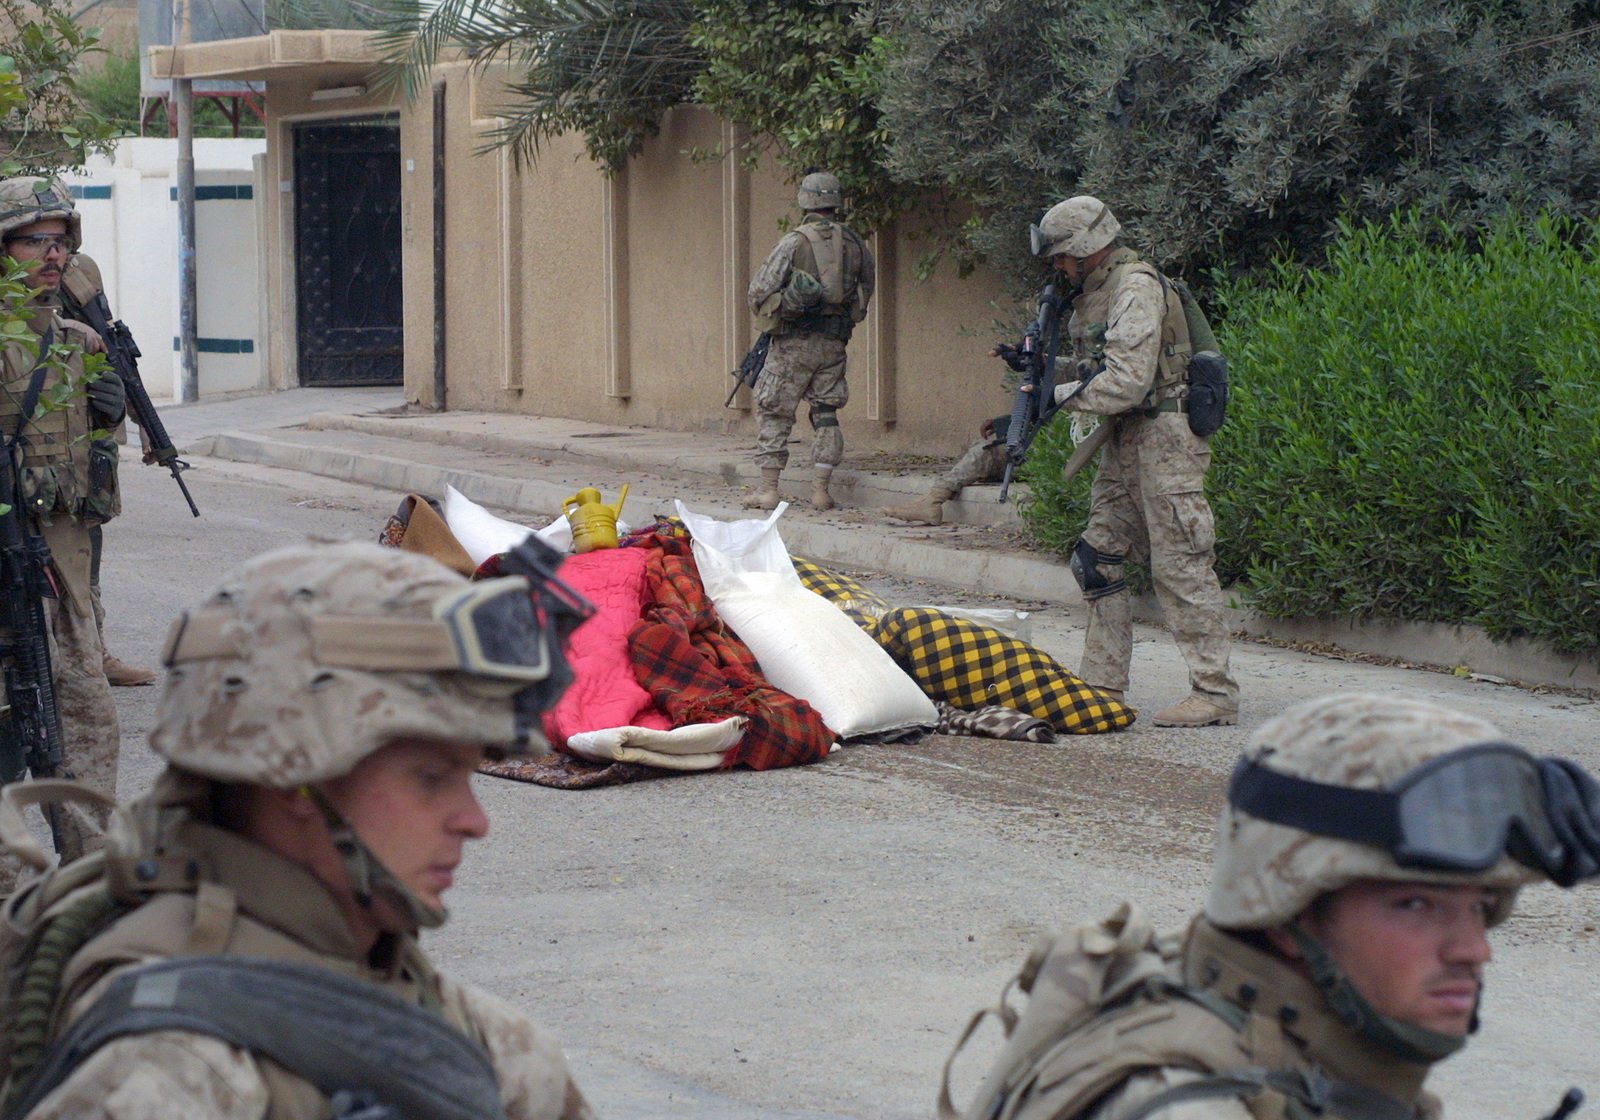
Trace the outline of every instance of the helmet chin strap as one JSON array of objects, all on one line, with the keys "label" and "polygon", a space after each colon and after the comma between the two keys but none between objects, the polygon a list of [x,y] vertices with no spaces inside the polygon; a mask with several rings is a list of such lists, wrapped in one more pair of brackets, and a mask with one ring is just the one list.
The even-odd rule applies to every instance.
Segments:
[{"label": "helmet chin strap", "polygon": [[[1466,1044],[1467,1038],[1426,1029],[1380,1014],[1346,977],[1325,948],[1304,931],[1297,921],[1287,927],[1303,953],[1313,981],[1336,1016],[1348,1026],[1373,1044],[1404,1060],[1420,1064],[1431,1064],[1450,1056]],[[1475,1007],[1468,1034],[1476,1031],[1479,1019]]]},{"label": "helmet chin strap", "polygon": [[428,906],[387,869],[319,788],[304,784],[300,789],[320,810],[329,830],[330,836],[348,876],[358,904],[370,912],[376,898],[380,897],[420,929],[439,928],[448,918],[447,909]]}]

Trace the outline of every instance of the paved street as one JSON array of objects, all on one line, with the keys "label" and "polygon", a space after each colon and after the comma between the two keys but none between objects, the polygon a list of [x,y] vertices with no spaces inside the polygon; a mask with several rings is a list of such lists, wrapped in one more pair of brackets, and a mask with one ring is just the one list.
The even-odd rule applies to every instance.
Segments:
[{"label": "paved street", "polygon": [[[1202,901],[1212,828],[1226,775],[1247,733],[1286,704],[1342,688],[1414,693],[1485,716],[1538,752],[1564,754],[1600,771],[1600,708],[1589,694],[1526,690],[1467,678],[1241,642],[1234,657],[1246,700],[1241,727],[1183,732],[1136,723],[1128,732],[1041,746],[944,737],[909,746],[848,747],[818,766],[766,773],[725,772],[573,793],[480,778],[494,832],[469,857],[453,894],[453,922],[426,940],[444,967],[526,1007],[564,1041],[584,1088],[611,1119],[918,1120],[931,1116],[942,1060],[973,1009],[992,1002],[1040,929],[1096,919],[1134,897],[1164,925],[1177,925]],[[310,535],[372,539],[402,495],[398,490],[198,456],[187,479],[204,516],[191,519],[167,473],[124,458],[125,516],[107,528],[104,582],[111,648],[124,659],[153,662],[171,617],[242,556]],[[1599,888],[1532,891],[1498,937],[1480,1036],[1435,1079],[1456,1120],[1530,1120],[1548,1113],[1569,1083],[1600,1091]],[[303,392],[164,409],[163,416],[180,446],[229,430],[275,428],[315,411],[372,410],[399,403],[399,393],[331,392],[310,402]],[[1131,700],[1146,710],[1183,693],[1183,665],[1160,629],[1140,627]],[[121,794],[144,792],[156,769],[145,743],[158,689],[116,689],[126,745]],[[1039,597],[1034,641],[1071,667],[1079,657],[1081,610]],[[864,565],[869,582],[904,601],[1003,605],[974,593]],[[558,458],[502,462],[500,471],[567,494],[582,468]],[[634,475],[642,514],[677,482]],[[359,442],[360,432],[321,432],[319,438]],[[619,478],[595,479],[611,495]]]}]

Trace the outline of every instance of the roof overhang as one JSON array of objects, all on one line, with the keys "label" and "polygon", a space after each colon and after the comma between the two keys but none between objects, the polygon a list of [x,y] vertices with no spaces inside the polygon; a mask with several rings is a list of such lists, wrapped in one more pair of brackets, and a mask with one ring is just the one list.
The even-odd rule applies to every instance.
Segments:
[{"label": "roof overhang", "polygon": [[223,79],[238,81],[311,81],[330,87],[364,82],[380,59],[376,32],[353,30],[275,30],[261,36],[150,48],[150,76],[196,80]]}]

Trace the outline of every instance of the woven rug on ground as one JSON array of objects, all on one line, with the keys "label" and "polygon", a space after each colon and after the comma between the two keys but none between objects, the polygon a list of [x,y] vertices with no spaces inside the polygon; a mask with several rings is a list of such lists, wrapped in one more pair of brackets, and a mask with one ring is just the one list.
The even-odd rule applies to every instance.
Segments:
[{"label": "woven rug on ground", "polygon": [[596,788],[672,776],[681,772],[625,762],[595,763],[560,754],[550,754],[529,759],[486,761],[479,765],[479,772],[491,776],[567,790]]},{"label": "woven rug on ground", "polygon": [[998,704],[1043,719],[1058,731],[1075,735],[1121,730],[1133,723],[1136,711],[1087,684],[1044,652],[990,627],[959,619],[932,608],[908,607],[889,611],[878,621],[874,636],[906,671],[935,699],[970,711]]}]

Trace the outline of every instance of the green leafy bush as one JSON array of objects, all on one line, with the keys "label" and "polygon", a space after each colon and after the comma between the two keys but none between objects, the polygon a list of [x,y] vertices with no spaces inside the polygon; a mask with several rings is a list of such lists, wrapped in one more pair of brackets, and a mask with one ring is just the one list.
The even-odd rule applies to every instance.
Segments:
[{"label": "green leafy bush", "polygon": [[[1344,226],[1321,271],[1282,264],[1255,280],[1226,283],[1217,292],[1235,384],[1228,425],[1213,439],[1214,464],[1207,487],[1218,522],[1220,577],[1245,583],[1248,604],[1267,615],[1419,620],[1483,625],[1492,635],[1533,637],[1561,650],[1600,650],[1600,507],[1600,326],[1592,308],[1600,276],[1600,226],[1547,216],[1531,222],[1500,221],[1476,239],[1413,215],[1355,229]],[[1070,547],[1086,516],[1086,483],[1051,483],[1070,449],[1064,424],[1056,423],[1027,469],[1037,497],[1026,515],[1040,538],[1056,548]]]}]

